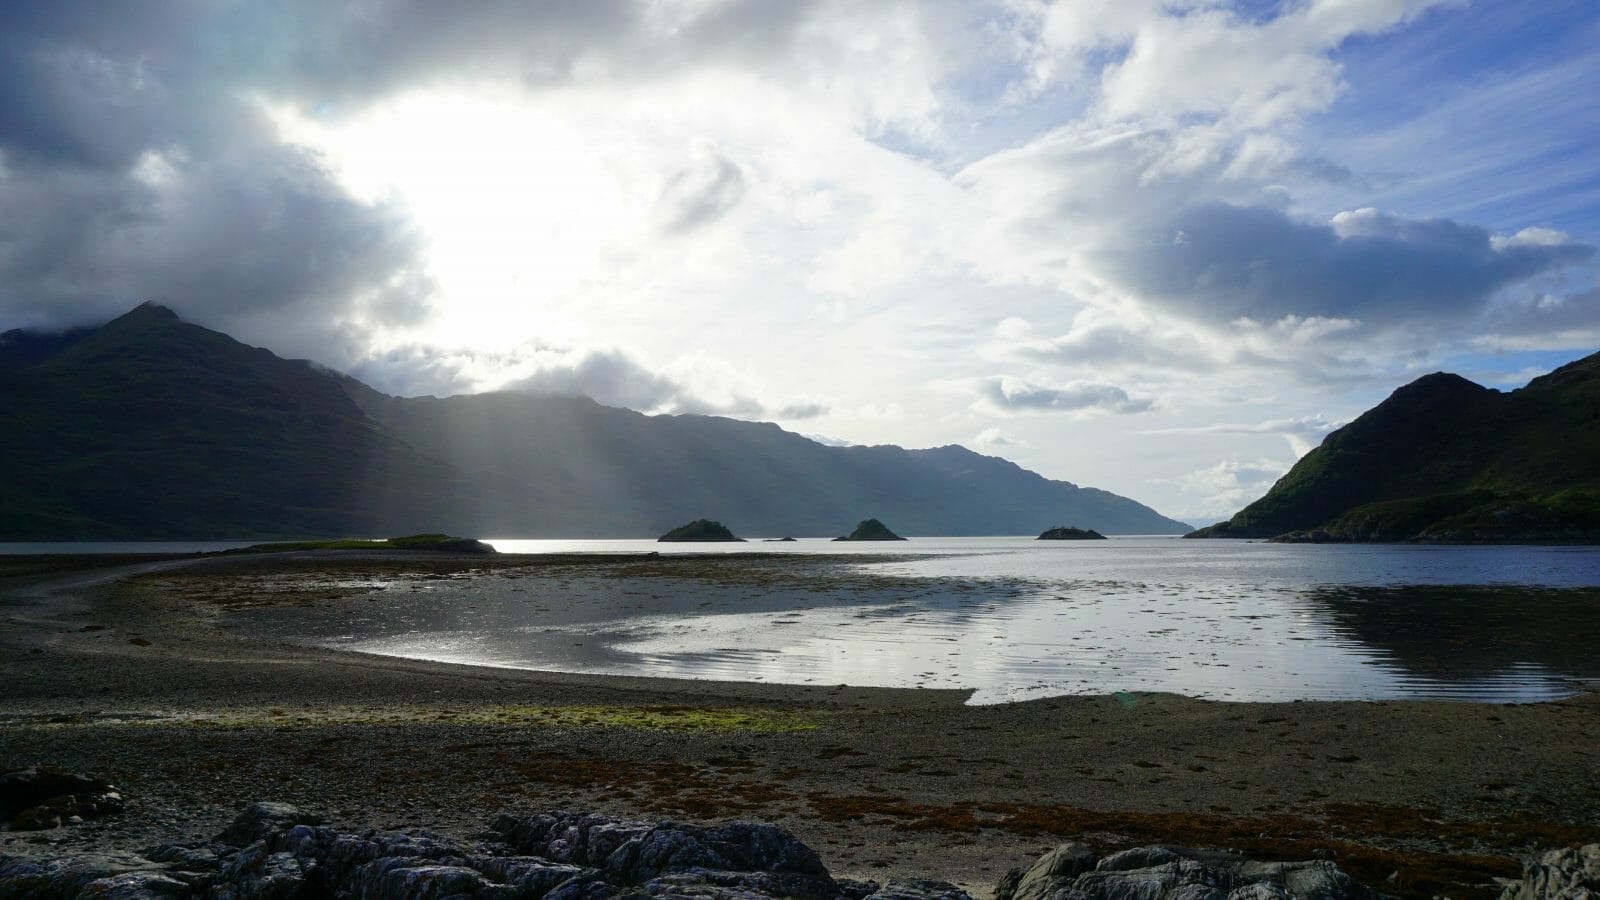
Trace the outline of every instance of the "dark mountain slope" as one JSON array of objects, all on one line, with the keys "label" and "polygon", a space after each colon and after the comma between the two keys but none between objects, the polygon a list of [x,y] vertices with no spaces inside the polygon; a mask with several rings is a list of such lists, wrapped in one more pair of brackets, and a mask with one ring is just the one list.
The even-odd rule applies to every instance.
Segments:
[{"label": "dark mountain slope", "polygon": [[615,510],[626,534],[657,533],[692,516],[712,515],[745,534],[831,535],[867,514],[879,515],[912,535],[1015,534],[1037,529],[1029,523],[1055,518],[1086,522],[1115,533],[1181,533],[1186,527],[1124,497],[1045,479],[1005,461],[955,447],[913,451],[893,446],[830,448],[772,425],[701,416],[650,416],[600,405],[586,398],[495,393],[439,399],[387,397],[352,381],[345,384],[373,418],[418,449],[470,473],[495,473],[544,487],[563,507]]},{"label": "dark mountain slope", "polygon": [[147,303],[34,365],[0,369],[0,455],[6,475],[0,483],[0,533],[5,539],[215,537],[337,534],[416,530],[434,523],[453,527],[479,517],[475,488],[435,461],[425,459],[372,423],[328,375],[301,361],[289,361],[178,319],[168,310]]},{"label": "dark mountain slope", "polygon": [[1600,353],[1567,365],[1514,392],[1501,393],[1444,372],[1428,375],[1395,391],[1387,400],[1326,438],[1263,496],[1227,521],[1193,533],[1198,537],[1270,537],[1290,532],[1320,530],[1344,540],[1586,541],[1600,537]]}]

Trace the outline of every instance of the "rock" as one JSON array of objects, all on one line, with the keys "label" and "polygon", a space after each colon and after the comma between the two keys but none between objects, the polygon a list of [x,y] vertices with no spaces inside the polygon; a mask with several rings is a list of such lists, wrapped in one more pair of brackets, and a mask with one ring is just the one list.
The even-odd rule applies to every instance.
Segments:
[{"label": "rock", "polygon": [[833,539],[837,541],[901,541],[906,539],[894,533],[879,520],[874,518],[861,521],[849,535]]},{"label": "rock", "polygon": [[124,801],[119,791],[110,783],[95,777],[48,768],[31,768],[0,774],[0,820],[13,830],[42,830],[122,812]]},{"label": "rock", "polygon": [[1038,536],[1037,540],[1106,540],[1106,536],[1092,529],[1081,529],[1074,527],[1057,526],[1046,530]]},{"label": "rock", "polygon": [[258,802],[246,807],[217,838],[219,842],[238,847],[243,847],[288,830],[297,825],[316,825],[322,823],[320,818],[305,812],[290,804],[275,802]]},{"label": "rock", "polygon": [[1011,870],[998,883],[994,900],[1376,900],[1378,895],[1359,884],[1330,861],[1256,862],[1229,851],[1168,847],[1141,847],[1118,852],[1097,861],[1092,850],[1083,844],[1066,844],[1044,855],[1029,868]]},{"label": "rock", "polygon": [[736,823],[710,828],[668,822],[655,826],[600,816],[559,813],[529,817],[503,817],[493,826],[517,851],[602,870],[610,882],[620,885],[639,885],[673,873],[689,871],[760,872],[772,876],[769,882],[788,896],[835,896],[839,889],[814,851],[785,830],[771,824]]},{"label": "rock", "polygon": [[1094,868],[1096,860],[1093,850],[1086,845],[1074,842],[1061,845],[1042,856],[1027,869],[1017,869],[1003,877],[995,892],[995,900],[1049,900],[1068,896],[1073,881],[1081,874]]},{"label": "rock", "polygon": [[1600,900],[1600,844],[1590,844],[1582,846],[1549,851],[1537,859],[1526,863],[1521,881],[1506,885],[1500,896],[1500,900]]},{"label": "rock", "polygon": [[233,856],[220,870],[212,895],[217,900],[290,900],[301,896],[315,879],[318,866],[317,860],[301,858],[287,852],[272,852],[264,840],[251,845]]},{"label": "rock", "polygon": [[[963,890],[946,882],[910,879],[885,884],[833,879],[815,852],[781,827],[756,822],[703,826],[670,822],[648,823],[567,812],[500,818],[481,842],[458,841],[424,832],[349,831],[318,825],[314,816],[288,804],[258,803],[244,809],[216,843],[158,845],[143,856],[112,854],[57,857],[0,856],[0,897],[214,898],[218,900],[299,900],[314,897],[360,897],[366,900],[430,900],[529,897],[551,900],[608,900],[613,897],[833,900],[972,900]],[[1256,862],[1230,852],[1172,847],[1132,848],[1099,860],[1088,846],[1069,842],[1003,877],[995,892],[996,900],[1377,900],[1330,861]],[[1502,900],[1590,900],[1600,863],[1600,845],[1550,854],[1529,870],[1528,893],[1508,893]]]},{"label": "rock", "polygon": [[399,858],[375,860],[364,868],[356,886],[356,896],[378,898],[436,898],[492,895],[496,893],[509,896],[511,890],[495,891],[496,885],[478,872],[465,866],[436,864],[431,861]]},{"label": "rock", "polygon": [[256,803],[243,810],[216,843],[158,845],[147,851],[148,858],[133,855],[50,858],[0,857],[0,897],[73,898],[82,895],[125,897],[209,897],[218,900],[281,900],[341,896],[383,900],[443,900],[447,898],[534,897],[549,900],[603,900],[620,895],[663,898],[789,898],[807,900],[972,900],[948,882],[910,880],[882,886],[871,882],[835,882],[815,852],[782,828],[770,824],[734,823],[708,827],[670,822],[648,823],[564,812],[499,819],[487,843],[467,843],[420,832],[347,831],[315,824],[316,817],[285,803]]},{"label": "rock", "polygon": [[1111,855],[1098,862],[1094,867],[1097,871],[1127,871],[1158,866],[1183,858],[1175,851],[1166,847],[1155,846],[1129,849]]},{"label": "rock", "polygon": [[190,885],[162,873],[150,872],[133,872],[97,879],[83,886],[82,895],[102,900],[153,900],[157,898],[179,898],[191,896],[192,891]]},{"label": "rock", "polygon": [[1270,538],[1267,542],[1276,543],[1288,543],[1292,544],[1305,543],[1317,544],[1348,543],[1349,539],[1341,534],[1334,534],[1321,529],[1306,531],[1296,531],[1278,535]]},{"label": "rock", "polygon": [[128,874],[161,874],[161,866],[134,854],[122,853],[97,853],[70,857],[49,858],[25,856],[0,856],[0,897],[68,898],[77,896],[90,884]]},{"label": "rock", "polygon": [[658,542],[743,542],[727,528],[719,522],[705,519],[697,520],[675,528],[658,538]]},{"label": "rock", "polygon": [[1279,888],[1290,897],[1334,897],[1363,898],[1376,896],[1329,860],[1313,860],[1300,862],[1245,862],[1238,870],[1240,877],[1258,885],[1264,884]]}]

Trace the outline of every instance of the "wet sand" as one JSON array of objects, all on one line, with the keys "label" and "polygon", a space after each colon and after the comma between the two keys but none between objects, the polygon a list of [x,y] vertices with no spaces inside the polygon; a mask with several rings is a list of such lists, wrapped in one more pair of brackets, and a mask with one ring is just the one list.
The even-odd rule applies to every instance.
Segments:
[{"label": "wet sand", "polygon": [[[1234,704],[1155,694],[1059,698],[975,708],[961,691],[866,689],[570,675],[422,662],[261,641],[225,624],[241,603],[310,608],[356,589],[369,572],[448,578],[493,565],[546,579],[573,565],[641,578],[662,559],[453,557],[344,553],[187,560],[5,561],[0,574],[0,764],[53,764],[111,778],[131,799],[126,816],[38,834],[0,832],[0,853],[10,842],[138,848],[162,836],[209,836],[244,802],[267,799],[291,801],[342,823],[476,833],[499,813],[571,808],[650,818],[773,820],[800,835],[842,876],[936,876],[986,896],[1001,873],[1067,838],[1113,847],[1162,842],[1238,848],[1285,859],[1331,849],[1346,868],[1390,893],[1486,897],[1535,848],[1600,840],[1600,695],[1516,706],[1434,702]],[[718,578],[740,578],[738,559],[680,563],[720,566]]]}]

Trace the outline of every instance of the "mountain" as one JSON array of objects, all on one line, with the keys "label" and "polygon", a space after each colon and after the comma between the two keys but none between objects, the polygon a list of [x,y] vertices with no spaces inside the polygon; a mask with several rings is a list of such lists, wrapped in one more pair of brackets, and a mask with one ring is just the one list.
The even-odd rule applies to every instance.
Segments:
[{"label": "mountain", "polygon": [[335,379],[304,362],[289,361],[180,320],[167,309],[146,304],[87,335],[60,344],[53,355],[38,352],[46,344],[9,334],[0,344],[0,455],[6,475],[0,482],[0,539],[121,539],[421,532],[438,518],[456,522],[476,516],[483,491],[437,460],[425,458],[369,420]]},{"label": "mountain", "polygon": [[1042,477],[1008,462],[959,448],[828,447],[770,425],[703,416],[648,416],[578,398],[500,392],[447,398],[397,398],[305,361],[287,360],[179,319],[163,307],[146,304],[100,328],[53,337],[12,331],[0,336],[0,521],[0,540],[280,537],[375,535],[428,531],[515,536],[653,536],[689,519],[712,516],[745,533],[831,536],[866,515],[887,518],[912,535],[1030,534],[1052,521],[1070,520],[1113,533],[1181,533],[1186,527],[1124,497]]},{"label": "mountain", "polygon": [[[391,398],[348,378],[346,386],[371,418],[421,451],[469,473],[499,473],[524,483],[542,485],[562,506],[627,511],[629,520],[607,523],[596,534],[657,534],[691,516],[714,516],[740,533],[831,536],[867,515],[879,516],[913,535],[1025,534],[1039,530],[1029,522],[1079,519],[1115,533],[1181,533],[1189,529],[1136,502],[1107,492],[1046,479],[1006,461],[955,446],[910,451],[893,445],[829,447],[772,425],[696,415],[654,416],[603,406],[587,398],[498,392],[444,398]],[[562,534],[524,518],[492,533]]]},{"label": "mountain", "polygon": [[1374,541],[1505,542],[1600,542],[1600,353],[1568,364],[1508,394],[1489,389],[1452,374],[1435,372],[1398,389],[1384,402],[1328,436],[1258,500],[1227,521],[1192,533],[1192,537],[1271,537],[1303,531],[1302,539]]}]

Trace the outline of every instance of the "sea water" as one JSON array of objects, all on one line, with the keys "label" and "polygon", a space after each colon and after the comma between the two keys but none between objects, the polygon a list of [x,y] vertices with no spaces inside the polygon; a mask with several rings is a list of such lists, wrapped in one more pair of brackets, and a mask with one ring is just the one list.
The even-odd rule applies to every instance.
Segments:
[{"label": "sea water", "polygon": [[[1067,694],[1164,691],[1205,698],[1249,701],[1423,699],[1523,702],[1559,698],[1600,682],[1600,548],[1301,545],[1147,537],[1064,543],[1012,538],[917,539],[895,544],[826,542],[666,545],[648,541],[492,541],[502,552],[679,553],[771,552],[779,562],[709,559],[700,576],[694,567],[588,567],[494,572],[462,578],[382,583],[377,592],[307,609],[259,609],[239,613],[234,623],[293,640],[365,652],[472,664],[577,672],[767,682],[969,689],[976,704]],[[794,554],[815,557],[816,565],[794,565]]]}]

